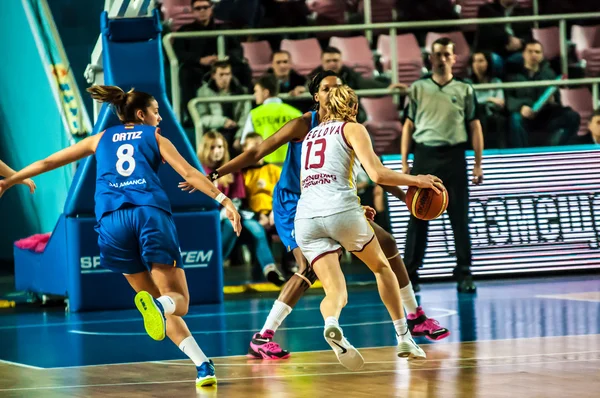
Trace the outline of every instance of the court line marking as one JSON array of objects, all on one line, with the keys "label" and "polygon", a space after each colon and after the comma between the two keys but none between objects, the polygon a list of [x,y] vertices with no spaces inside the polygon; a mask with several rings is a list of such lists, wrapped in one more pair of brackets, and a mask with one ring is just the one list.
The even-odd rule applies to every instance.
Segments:
[{"label": "court line marking", "polygon": [[[497,364],[449,367],[441,367],[421,369],[417,368],[395,369],[367,371],[354,371],[323,373],[298,374],[282,375],[253,376],[225,378],[218,378],[219,382],[247,380],[272,379],[281,379],[301,377],[318,377],[348,375],[374,374],[389,373],[402,373],[428,371],[451,370],[462,369],[483,368],[515,366],[525,365],[529,366],[534,365],[547,365],[563,363],[574,363],[600,361],[600,358],[596,359],[553,361],[533,362],[517,364]],[[89,384],[85,385],[27,387],[18,388],[0,389],[0,392],[27,391],[59,390],[81,388],[104,387],[137,386],[135,385],[158,385],[188,383],[193,384],[194,380],[186,380],[158,381],[118,383]]]},{"label": "court line marking", "polygon": [[[68,330],[69,333],[84,335],[103,336],[146,336],[147,332],[100,332],[76,330]],[[192,335],[197,334],[216,334],[239,333],[252,333],[256,332],[256,329],[238,329],[236,330],[223,330],[201,331],[191,331]],[[385,321],[379,321],[355,323],[343,324],[341,326],[346,327],[350,327],[374,325],[391,323],[390,319]],[[318,329],[323,328],[323,324],[318,325],[300,326],[279,328],[278,331],[287,330],[291,331],[296,330]],[[445,314],[436,315],[435,318],[442,318],[451,316],[457,314],[457,311],[448,309],[436,309],[439,311],[445,311]]]},{"label": "court line marking", "polygon": [[25,368],[40,370],[47,370],[48,368],[39,367],[11,361],[0,359],[0,363],[9,364],[7,365],[12,365]]},{"label": "court line marking", "polygon": [[[141,319],[138,317],[134,318],[126,318],[99,320],[64,322],[49,323],[0,326],[0,330],[4,330],[21,329],[41,327],[74,326],[92,324],[120,323],[133,322],[139,322]],[[247,315],[265,313],[269,313],[271,308],[263,310],[227,312],[224,308],[224,312],[214,313],[189,314],[184,317],[185,319],[218,316],[228,316]],[[345,307],[346,309],[355,308],[363,308],[380,307],[385,310],[383,303],[372,303],[368,304],[364,304],[350,305]],[[293,312],[320,310],[320,307],[316,306],[314,307],[294,308]],[[129,309],[127,310],[116,310],[119,311],[133,311],[133,309]],[[429,308],[432,310],[435,308]]]},{"label": "court line marking", "polygon": [[[481,340],[461,342],[436,342],[435,345],[443,345],[472,344],[488,342],[513,341],[539,339],[549,339],[558,338],[600,336],[600,334],[583,334],[579,335],[554,336],[532,337],[526,337],[490,340]],[[157,361],[134,361],[136,362],[114,363],[104,364],[82,365],[59,367],[41,368],[41,370],[49,371],[50,370],[56,370],[73,369],[93,367],[130,365],[133,365],[156,362]],[[322,349],[324,350],[296,351],[294,352],[304,354],[309,353],[328,352],[332,349]],[[360,351],[383,348],[392,348],[392,346],[374,346],[370,347],[359,347]],[[215,356],[210,358],[217,359],[246,357],[243,355],[228,355],[226,356]],[[160,362],[168,363],[172,362],[191,361],[188,359],[170,359],[168,360],[161,360]],[[433,341],[421,345],[434,345]],[[257,359],[257,365],[259,362]]]},{"label": "court line marking", "polygon": [[553,295],[536,295],[535,298],[543,298],[561,300],[563,300],[589,302],[599,303],[600,299],[592,297],[586,298],[588,297],[582,297],[584,294],[597,295],[600,297],[600,292],[580,292],[576,293],[557,294]]},{"label": "court line marking", "polygon": [[[504,359],[512,359],[549,356],[562,355],[574,355],[600,353],[600,349],[593,351],[566,352],[558,353],[547,353],[533,354],[517,355],[501,356],[481,357],[459,358],[448,358],[416,360],[412,360],[408,363],[418,364],[424,362],[457,361],[466,361]],[[215,364],[216,367],[251,366],[263,366],[267,367],[272,366],[299,366],[340,365],[339,362],[300,363],[296,363],[283,361],[278,361],[256,360],[256,363],[230,364],[219,363]],[[179,366],[190,366],[190,363],[174,363],[166,361],[152,361],[150,363]],[[393,361],[365,361],[365,364],[378,364],[399,363],[395,360]],[[598,358],[594,360],[600,360],[600,358]],[[360,351],[364,351],[362,348]],[[247,360],[252,361],[252,359]]]}]

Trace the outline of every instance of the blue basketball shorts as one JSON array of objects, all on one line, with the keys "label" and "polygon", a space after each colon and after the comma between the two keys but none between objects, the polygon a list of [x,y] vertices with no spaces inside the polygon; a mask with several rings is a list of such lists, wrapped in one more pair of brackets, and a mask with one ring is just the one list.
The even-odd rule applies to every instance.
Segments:
[{"label": "blue basketball shorts", "polygon": [[172,216],[161,209],[149,206],[138,206],[120,209],[107,214],[102,217],[95,228],[98,234],[98,243],[100,250],[100,265],[112,271],[125,274],[133,274],[151,270],[153,264],[164,264],[176,267],[183,267],[176,228]]},{"label": "blue basketball shorts", "polygon": [[299,201],[300,195],[284,189],[278,189],[276,185],[273,194],[273,210],[275,226],[279,236],[286,248],[288,253],[298,247],[295,239],[294,228],[294,223],[298,201]]}]

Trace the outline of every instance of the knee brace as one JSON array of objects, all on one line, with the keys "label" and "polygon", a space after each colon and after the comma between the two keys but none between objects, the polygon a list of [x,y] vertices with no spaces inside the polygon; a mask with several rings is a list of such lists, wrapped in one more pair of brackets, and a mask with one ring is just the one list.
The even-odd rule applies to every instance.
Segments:
[{"label": "knee brace", "polygon": [[317,280],[317,277],[315,273],[310,264],[307,264],[305,269],[301,272],[294,273],[304,281],[303,285],[306,285],[305,289],[307,289],[311,287],[313,283]]}]

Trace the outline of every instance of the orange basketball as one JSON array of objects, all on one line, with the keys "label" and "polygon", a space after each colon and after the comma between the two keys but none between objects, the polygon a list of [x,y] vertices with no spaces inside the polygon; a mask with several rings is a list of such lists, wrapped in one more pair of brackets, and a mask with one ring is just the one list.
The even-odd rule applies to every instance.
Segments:
[{"label": "orange basketball", "polygon": [[427,188],[419,188],[414,186],[410,186],[406,194],[405,202],[410,212],[417,218],[423,220],[432,220],[441,216],[447,208],[448,204],[448,191],[444,188],[440,194],[436,194],[433,189]]}]

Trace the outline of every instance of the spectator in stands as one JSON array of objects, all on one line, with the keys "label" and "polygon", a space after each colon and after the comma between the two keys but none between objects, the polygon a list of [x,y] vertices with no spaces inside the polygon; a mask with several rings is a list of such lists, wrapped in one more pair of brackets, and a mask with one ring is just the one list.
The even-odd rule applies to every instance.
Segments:
[{"label": "spectator in stands", "polygon": [[[508,68],[512,69],[513,65],[522,65],[522,52],[524,47],[524,43],[531,39],[531,23],[520,23],[514,24],[508,23],[506,24],[491,24],[479,25],[476,32],[475,47],[478,51],[482,51],[491,52],[495,58],[494,62],[499,72],[502,70],[502,66],[506,63]],[[516,0],[494,0],[493,3],[481,5],[479,9],[477,18],[491,18],[514,17],[531,15],[531,10],[521,8]]]},{"label": "spectator in stands", "polygon": [[272,66],[268,69],[267,73],[272,74],[276,77],[279,85],[279,93],[287,93],[292,96],[297,96],[307,91],[306,87],[307,79],[293,69],[291,55],[288,51],[284,50],[274,51],[271,58]]},{"label": "spectator in stands", "polygon": [[[341,51],[334,47],[327,47],[322,51],[321,58],[321,65],[310,73],[311,77],[322,71],[333,71],[350,87],[355,90],[380,88],[399,89],[402,94],[408,93],[408,86],[402,83],[390,84],[389,79],[385,81],[369,78],[365,78],[353,69],[343,64]],[[366,122],[366,113],[360,106],[357,118],[358,123]]]},{"label": "spectator in stands", "polygon": [[[531,87],[506,90],[507,108],[511,115],[510,147],[527,147],[529,143],[530,133],[539,131],[543,133],[542,145],[565,145],[576,136],[580,123],[580,116],[570,108],[561,106],[559,91],[556,91],[550,98],[538,111],[534,111],[535,105],[547,89],[546,87]],[[507,81],[518,82],[549,80],[556,80],[556,75],[546,62],[544,62],[542,45],[539,41],[531,40],[525,44],[523,54],[524,66],[520,72],[509,76]]]},{"label": "spectator in stands", "polygon": [[[239,140],[241,137],[243,124],[245,123],[251,108],[251,104],[248,100],[243,102],[226,102],[198,103],[196,106],[201,119],[202,128],[205,130],[216,130],[224,135],[228,144],[231,146],[235,140]],[[212,64],[211,76],[210,80],[203,85],[197,92],[197,97],[214,97],[240,95],[247,94],[247,91],[232,74],[231,64],[227,61],[218,61]]]},{"label": "spectator in stands", "polygon": [[[243,172],[248,208],[255,213],[258,221],[267,231],[274,227],[274,220],[272,212],[273,189],[279,180],[281,172],[281,166],[267,163],[262,158],[257,164],[246,169]],[[256,133],[249,133],[245,138],[242,150],[247,151],[259,145],[263,142],[263,137]]]},{"label": "spectator in stands", "polygon": [[592,117],[589,122],[588,127],[590,133],[578,138],[576,142],[578,144],[591,144],[600,145],[600,108],[593,112]]},{"label": "spectator in stands", "polygon": [[[241,210],[243,230],[250,234],[253,242],[254,250],[257,259],[267,280],[280,287],[285,282],[279,271],[275,265],[264,228],[260,224],[255,218],[252,212]],[[210,130],[202,138],[201,145],[198,151],[198,157],[207,175],[230,160],[227,143],[222,134]],[[238,172],[218,179],[215,183],[224,194],[230,198],[238,210],[242,205],[242,200],[246,198],[244,179],[242,174]],[[228,259],[238,239],[231,225],[222,212],[221,221],[221,229],[223,249],[223,258]]]},{"label": "spectator in stands", "polygon": [[[260,77],[254,87],[254,94],[256,102],[259,106],[251,111],[246,121],[241,138],[241,145],[245,144],[246,137],[252,133],[256,133],[264,139],[266,139],[277,132],[286,123],[291,120],[302,116],[302,112],[295,108],[282,102],[277,96],[279,92],[276,78],[272,75],[267,75]],[[285,144],[264,158],[267,162],[282,165],[286,157],[288,144]]]},{"label": "spectator in stands", "polygon": [[[218,59],[217,52],[217,36],[191,39],[174,39],[174,48],[178,58],[182,64],[181,73],[181,83],[182,99],[184,106],[192,99],[198,88],[202,85],[213,65]],[[179,32],[202,32],[227,29],[228,25],[216,26],[213,15],[213,2],[209,0],[192,0],[191,3],[195,21],[180,28]],[[225,49],[234,74],[243,86],[250,88],[251,84],[251,71],[249,67],[243,60],[243,51],[239,42],[235,37],[227,36],[225,40]]]},{"label": "spectator in stands", "polygon": [[[501,89],[489,89],[487,90],[476,90],[475,93],[478,104],[478,112],[482,126],[484,135],[484,147],[489,149],[502,148],[506,148],[506,135],[507,121],[505,115],[505,106],[504,91]],[[472,55],[470,62],[471,68],[471,77],[467,80],[473,84],[496,83],[501,83],[500,79],[494,76],[493,64],[490,53],[477,52]]]}]

